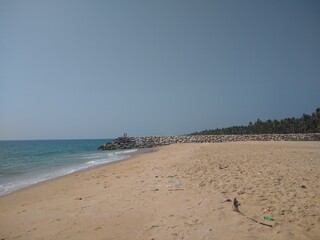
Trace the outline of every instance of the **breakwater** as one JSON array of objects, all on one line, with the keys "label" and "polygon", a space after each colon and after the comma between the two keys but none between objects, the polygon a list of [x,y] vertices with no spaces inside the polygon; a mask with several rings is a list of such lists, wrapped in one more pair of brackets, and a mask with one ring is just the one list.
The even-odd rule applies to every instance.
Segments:
[{"label": "breakwater", "polygon": [[180,136],[159,136],[137,137],[120,137],[114,140],[99,147],[100,150],[118,150],[129,149],[150,148],[172,144],[179,143],[202,143],[225,142],[248,141],[320,141],[320,133],[309,133],[307,134],[271,134],[249,135],[202,135]]}]

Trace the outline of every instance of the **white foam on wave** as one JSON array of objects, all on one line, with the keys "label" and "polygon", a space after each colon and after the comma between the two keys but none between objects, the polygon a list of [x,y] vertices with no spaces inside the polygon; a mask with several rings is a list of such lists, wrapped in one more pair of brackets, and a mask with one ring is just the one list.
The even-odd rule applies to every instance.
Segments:
[{"label": "white foam on wave", "polygon": [[115,152],[115,154],[119,155],[120,154],[126,154],[136,152],[139,150],[137,149],[131,149],[127,150],[124,150]]},{"label": "white foam on wave", "polygon": [[111,152],[97,152],[80,156],[79,157],[79,162],[65,167],[53,170],[46,172],[37,173],[31,172],[28,175],[20,176],[16,179],[11,179],[10,181],[6,182],[0,184],[0,195],[7,194],[16,190],[30,186],[47,180],[59,177],[79,171],[87,169],[108,163],[121,160],[126,159],[130,157],[130,153],[133,153],[137,151],[137,149],[127,150]]}]

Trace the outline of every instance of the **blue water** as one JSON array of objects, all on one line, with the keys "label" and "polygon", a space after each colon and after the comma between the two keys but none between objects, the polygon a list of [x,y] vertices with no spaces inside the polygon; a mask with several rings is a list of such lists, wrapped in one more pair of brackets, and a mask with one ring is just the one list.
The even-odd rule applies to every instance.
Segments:
[{"label": "blue water", "polygon": [[18,189],[32,185],[42,181],[54,178],[78,171],[86,169],[103,164],[127,158],[131,155],[129,154],[137,150],[119,151],[98,151],[97,147],[111,140],[43,140],[39,141],[0,141],[0,196]]}]

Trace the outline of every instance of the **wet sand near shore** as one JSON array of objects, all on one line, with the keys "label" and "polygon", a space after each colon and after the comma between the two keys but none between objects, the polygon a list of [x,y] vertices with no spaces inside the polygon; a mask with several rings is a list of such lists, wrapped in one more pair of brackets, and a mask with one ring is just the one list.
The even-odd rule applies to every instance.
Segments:
[{"label": "wet sand near shore", "polygon": [[[166,239],[320,239],[320,142],[232,142],[228,143],[178,144],[159,148],[158,151],[136,156],[129,160],[73,174],[46,182],[0,197],[0,239]],[[234,197],[240,202],[239,209],[241,213],[233,211],[232,206]],[[259,223],[273,226],[268,227]]]}]

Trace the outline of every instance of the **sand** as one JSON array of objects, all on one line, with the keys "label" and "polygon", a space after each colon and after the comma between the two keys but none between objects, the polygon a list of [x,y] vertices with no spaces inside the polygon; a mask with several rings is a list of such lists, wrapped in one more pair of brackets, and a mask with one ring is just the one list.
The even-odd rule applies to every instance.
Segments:
[{"label": "sand", "polygon": [[[137,156],[129,160],[106,166],[73,174],[46,182],[0,197],[0,239],[150,239],[304,239],[320,239],[320,142],[241,142],[235,143],[179,144],[159,148],[158,151]],[[232,202],[221,202],[227,198],[233,199],[235,196],[241,204],[238,208],[245,216],[232,210]],[[270,224],[275,227],[268,227],[250,220],[246,216],[264,223]],[[263,216],[272,217],[276,221],[266,221]]]}]

